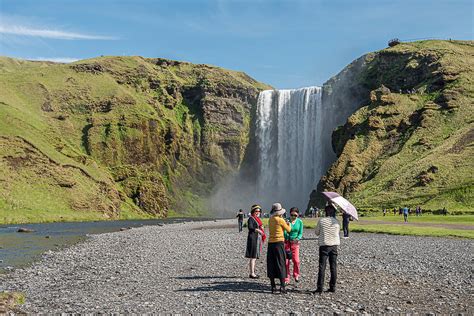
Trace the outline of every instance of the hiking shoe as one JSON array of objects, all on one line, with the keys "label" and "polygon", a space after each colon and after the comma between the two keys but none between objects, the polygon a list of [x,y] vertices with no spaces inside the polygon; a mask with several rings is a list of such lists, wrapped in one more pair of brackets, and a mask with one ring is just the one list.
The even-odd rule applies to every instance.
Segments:
[{"label": "hiking shoe", "polygon": [[323,290],[318,288],[319,289],[316,289],[315,291],[311,292],[316,295],[317,294],[322,294]]}]

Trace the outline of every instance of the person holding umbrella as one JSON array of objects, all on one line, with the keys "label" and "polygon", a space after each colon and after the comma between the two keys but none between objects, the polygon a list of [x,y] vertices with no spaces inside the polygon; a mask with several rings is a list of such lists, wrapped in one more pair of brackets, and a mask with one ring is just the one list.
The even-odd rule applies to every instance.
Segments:
[{"label": "person holding umbrella", "polygon": [[316,293],[321,293],[323,289],[327,259],[329,258],[330,270],[331,274],[329,292],[335,292],[336,288],[337,274],[337,265],[338,245],[340,245],[340,240],[339,236],[340,226],[339,222],[336,218],[336,209],[332,204],[328,204],[325,208],[326,217],[319,219],[315,232],[318,237],[319,251],[319,267]]}]

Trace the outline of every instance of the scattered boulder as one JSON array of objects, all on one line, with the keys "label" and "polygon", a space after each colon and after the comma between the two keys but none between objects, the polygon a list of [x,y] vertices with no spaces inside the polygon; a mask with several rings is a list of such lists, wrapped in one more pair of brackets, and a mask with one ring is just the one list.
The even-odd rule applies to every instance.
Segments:
[{"label": "scattered boulder", "polygon": [[35,232],[35,230],[27,228],[22,227],[18,229],[17,232],[22,233],[30,233]]}]

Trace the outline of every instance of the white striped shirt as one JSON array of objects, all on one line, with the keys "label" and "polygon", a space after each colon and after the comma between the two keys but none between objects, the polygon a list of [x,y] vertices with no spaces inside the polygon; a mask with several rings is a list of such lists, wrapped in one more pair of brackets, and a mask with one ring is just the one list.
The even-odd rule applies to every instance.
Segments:
[{"label": "white striped shirt", "polygon": [[329,246],[340,245],[340,239],[339,235],[340,227],[339,221],[334,217],[325,217],[320,219],[316,227],[316,231],[315,232],[317,236],[319,236],[318,242],[319,246]]}]

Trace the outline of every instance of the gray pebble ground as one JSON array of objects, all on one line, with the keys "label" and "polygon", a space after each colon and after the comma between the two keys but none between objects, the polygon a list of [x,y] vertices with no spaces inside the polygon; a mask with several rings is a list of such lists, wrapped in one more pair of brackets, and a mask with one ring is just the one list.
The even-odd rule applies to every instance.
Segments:
[{"label": "gray pebble ground", "polygon": [[319,313],[421,313],[462,313],[470,316],[474,313],[472,300],[473,244],[471,240],[352,233],[350,238],[342,241],[339,251],[337,292],[313,295],[317,274],[318,249],[316,237],[312,230],[305,231],[301,246],[302,270],[301,283],[291,283],[288,295],[271,294],[268,280],[265,276],[265,253],[257,263],[257,271],[261,278],[257,280],[248,279],[247,261],[244,256],[247,231],[238,234],[235,221],[209,221],[144,227],[113,233],[92,236],[87,241],[57,252],[50,252],[31,267],[16,270],[0,277],[0,290],[20,291],[25,293],[27,300],[20,310],[31,313],[57,313],[61,312],[96,313],[144,313],[148,312],[191,313]]}]

